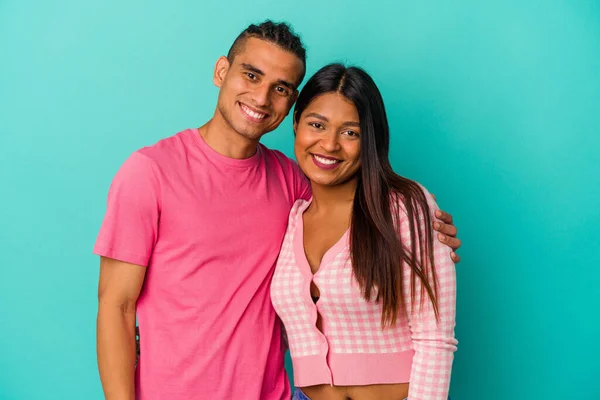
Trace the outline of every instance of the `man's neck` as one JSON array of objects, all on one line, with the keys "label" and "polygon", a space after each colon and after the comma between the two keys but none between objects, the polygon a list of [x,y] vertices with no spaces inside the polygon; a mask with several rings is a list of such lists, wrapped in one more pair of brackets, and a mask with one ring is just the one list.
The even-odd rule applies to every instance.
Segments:
[{"label": "man's neck", "polygon": [[257,152],[258,140],[251,140],[237,133],[221,118],[216,115],[204,125],[199,128],[199,132],[203,139],[213,150],[224,156],[235,159],[246,159],[251,157]]}]

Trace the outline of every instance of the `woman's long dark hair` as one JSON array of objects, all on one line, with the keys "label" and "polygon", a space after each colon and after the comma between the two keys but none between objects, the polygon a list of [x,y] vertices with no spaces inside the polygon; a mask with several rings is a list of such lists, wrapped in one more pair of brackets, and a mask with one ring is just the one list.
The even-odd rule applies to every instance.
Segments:
[{"label": "woman's long dark hair", "polygon": [[[435,273],[430,211],[424,192],[417,183],[394,173],[388,158],[389,148],[389,127],[382,97],[372,78],[363,69],[336,64],[331,64],[322,68],[308,80],[297,100],[294,112],[294,119],[297,124],[303,111],[316,97],[328,93],[340,93],[354,104],[358,112],[361,131],[360,135],[361,163],[352,212],[350,243],[353,272],[365,299],[372,300],[372,293],[376,292],[375,301],[382,303],[382,327],[394,326],[400,312],[404,313],[406,309],[403,299],[402,266],[405,262],[411,269],[411,303],[415,302],[416,278],[421,282],[421,301],[426,292],[438,317],[437,282]],[[398,205],[402,201],[408,217],[411,248],[403,246],[397,223],[403,210]],[[426,229],[421,229],[421,218]]]}]

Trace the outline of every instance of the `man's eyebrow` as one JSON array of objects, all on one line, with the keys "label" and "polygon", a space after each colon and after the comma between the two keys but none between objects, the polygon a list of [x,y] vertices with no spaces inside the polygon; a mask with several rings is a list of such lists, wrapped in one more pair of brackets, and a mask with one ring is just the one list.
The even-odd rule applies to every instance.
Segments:
[{"label": "man's eyebrow", "polygon": [[[264,72],[258,68],[250,64],[244,63],[240,65],[245,69],[254,73],[258,75],[265,76]],[[285,80],[280,79],[275,82],[293,91],[296,90],[296,86],[292,83]]]},{"label": "man's eyebrow", "polygon": [[[328,118],[322,115],[315,112],[314,112],[307,114],[306,117],[313,117],[321,120],[325,122],[329,122]],[[360,127],[360,123],[359,122],[351,121],[346,121],[340,126],[347,126]]]},{"label": "man's eyebrow", "polygon": [[293,91],[297,90],[296,89],[296,85],[293,84],[287,81],[279,79],[278,81],[277,79],[277,83],[281,85],[285,86],[289,89]]},{"label": "man's eyebrow", "polygon": [[243,68],[255,73],[259,75],[263,76],[265,75],[263,71],[256,67],[250,64],[242,63],[241,65]]}]

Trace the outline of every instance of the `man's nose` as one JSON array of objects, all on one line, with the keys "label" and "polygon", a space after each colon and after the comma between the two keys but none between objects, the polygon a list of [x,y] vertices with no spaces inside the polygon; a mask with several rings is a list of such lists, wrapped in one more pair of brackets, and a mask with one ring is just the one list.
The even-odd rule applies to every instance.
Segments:
[{"label": "man's nose", "polygon": [[270,86],[265,84],[257,86],[252,93],[252,99],[255,106],[260,107],[268,107],[270,104]]}]

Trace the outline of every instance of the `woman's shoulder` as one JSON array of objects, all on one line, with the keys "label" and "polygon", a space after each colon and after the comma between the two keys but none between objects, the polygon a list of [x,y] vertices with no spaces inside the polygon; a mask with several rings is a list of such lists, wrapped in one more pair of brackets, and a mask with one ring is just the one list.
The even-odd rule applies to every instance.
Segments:
[{"label": "woman's shoulder", "polygon": [[288,225],[292,225],[301,217],[303,213],[310,204],[313,198],[307,200],[301,198],[296,200],[293,204],[291,209],[289,215]]},{"label": "woman's shoulder", "polygon": [[407,217],[407,202],[411,201],[411,207],[417,214],[422,214],[424,210],[420,205],[422,203],[418,200],[425,200],[429,209],[429,213],[432,214],[438,207],[434,197],[425,186],[420,183],[415,181],[411,181],[413,184],[411,190],[393,190],[390,194],[390,205],[393,209],[395,214],[399,214],[400,218],[404,218]]},{"label": "woman's shoulder", "polygon": [[293,204],[291,211],[290,210],[290,215],[293,213],[297,214],[300,210],[304,211],[312,201],[312,197],[308,199],[303,199],[301,198],[296,200]]}]

